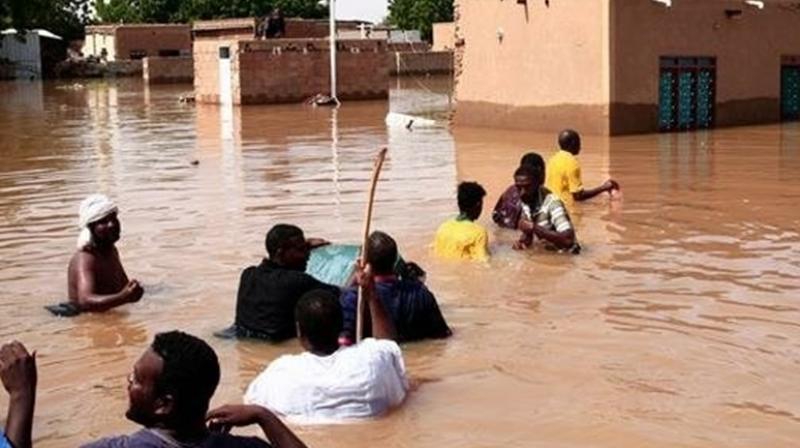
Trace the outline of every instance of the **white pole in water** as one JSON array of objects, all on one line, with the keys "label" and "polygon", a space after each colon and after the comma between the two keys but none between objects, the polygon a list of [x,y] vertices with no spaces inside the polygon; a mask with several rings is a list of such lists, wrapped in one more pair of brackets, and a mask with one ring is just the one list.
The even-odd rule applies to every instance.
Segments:
[{"label": "white pole in water", "polygon": [[329,0],[329,13],[330,43],[330,81],[331,79],[330,94],[331,98],[338,106],[339,102],[337,96],[337,80],[336,75],[337,71],[336,60],[337,47],[336,42],[336,26],[335,3],[336,0]]}]

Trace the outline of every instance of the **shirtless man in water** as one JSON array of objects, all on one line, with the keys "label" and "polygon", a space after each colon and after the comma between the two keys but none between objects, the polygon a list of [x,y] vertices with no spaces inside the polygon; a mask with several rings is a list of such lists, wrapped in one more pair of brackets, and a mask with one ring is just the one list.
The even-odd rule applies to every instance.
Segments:
[{"label": "shirtless man in water", "polygon": [[129,280],[122,265],[115,243],[119,240],[121,228],[117,215],[118,210],[113,201],[103,195],[95,194],[85,199],[80,206],[80,217],[81,233],[78,239],[78,247],[69,264],[68,273],[68,290],[70,303],[82,311],[101,312],[128,303],[139,301],[143,294],[143,287],[135,280]]}]

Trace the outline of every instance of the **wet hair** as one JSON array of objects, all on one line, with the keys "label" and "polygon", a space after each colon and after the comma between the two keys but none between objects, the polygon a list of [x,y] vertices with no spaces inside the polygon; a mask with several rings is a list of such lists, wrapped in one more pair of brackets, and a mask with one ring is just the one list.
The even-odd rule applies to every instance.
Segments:
[{"label": "wet hair", "polygon": [[486,194],[485,190],[481,185],[476,182],[461,182],[458,187],[458,207],[461,212],[465,212],[476,206],[483,198]]},{"label": "wet hair", "polygon": [[544,168],[545,162],[541,155],[535,152],[529,152],[522,157],[520,161],[520,166],[529,166],[540,167]]},{"label": "wet hair", "polygon": [[307,339],[313,348],[329,347],[336,344],[343,327],[342,309],[337,295],[327,290],[318,289],[307,292],[299,300],[295,308],[295,316],[301,336]]},{"label": "wet hair", "polygon": [[536,183],[542,183],[544,179],[544,172],[543,167],[538,167],[530,165],[522,165],[516,169],[514,173],[514,177],[530,177]]},{"label": "wet hair", "polygon": [[367,261],[371,264],[373,269],[376,274],[388,274],[393,271],[398,257],[398,249],[395,240],[389,235],[383,232],[375,231],[369,236],[368,245]]},{"label": "wet hair", "polygon": [[204,341],[196,337],[180,331],[172,331],[156,334],[151,348],[163,361],[163,369],[155,384],[156,396],[172,395],[175,405],[175,418],[183,420],[204,416],[208,409],[210,401],[218,385],[220,378],[220,367],[218,359],[213,349]]},{"label": "wet hair", "polygon": [[559,145],[561,149],[571,151],[577,149],[580,141],[580,136],[576,130],[570,129],[565,129],[559,134],[558,139]]},{"label": "wet hair", "polygon": [[265,241],[266,250],[270,258],[274,258],[277,254],[278,250],[285,248],[291,238],[304,238],[303,232],[299,227],[288,224],[277,224],[270,229],[266,236]]}]

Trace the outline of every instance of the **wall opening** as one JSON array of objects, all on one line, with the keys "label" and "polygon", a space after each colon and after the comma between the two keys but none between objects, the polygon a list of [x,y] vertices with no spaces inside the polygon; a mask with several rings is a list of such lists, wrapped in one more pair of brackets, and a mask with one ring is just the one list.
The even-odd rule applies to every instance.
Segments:
[{"label": "wall opening", "polygon": [[715,117],[716,66],[716,59],[712,57],[680,57],[661,57],[660,62],[659,93],[659,129],[664,132],[713,128]]}]

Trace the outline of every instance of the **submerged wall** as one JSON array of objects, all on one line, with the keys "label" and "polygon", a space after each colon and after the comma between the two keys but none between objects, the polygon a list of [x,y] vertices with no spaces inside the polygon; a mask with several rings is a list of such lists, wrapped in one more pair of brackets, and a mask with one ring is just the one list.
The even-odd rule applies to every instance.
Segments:
[{"label": "submerged wall", "polygon": [[[301,102],[319,93],[328,94],[330,89],[329,46],[327,39],[283,39],[230,41],[222,39],[197,39],[194,46],[195,72],[195,97],[198,102],[220,103],[219,55],[221,46],[230,49],[232,103],[237,104],[253,104]],[[339,40],[337,58],[338,97],[343,100],[362,99],[380,99],[388,97],[390,59],[386,43],[380,40],[359,40]]]},{"label": "submerged wall", "polygon": [[542,1],[528,1],[526,5],[511,1],[456,0],[456,76],[454,124],[550,131],[572,126],[589,133],[604,134],[608,132],[609,76],[608,0],[566,0],[549,2],[549,7]]},{"label": "submerged wall", "polygon": [[153,84],[166,83],[192,83],[194,78],[193,67],[193,59],[190,55],[186,57],[169,57],[165,58],[159,57],[148,57],[143,60],[143,78],[145,82]]}]

